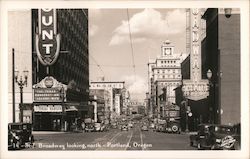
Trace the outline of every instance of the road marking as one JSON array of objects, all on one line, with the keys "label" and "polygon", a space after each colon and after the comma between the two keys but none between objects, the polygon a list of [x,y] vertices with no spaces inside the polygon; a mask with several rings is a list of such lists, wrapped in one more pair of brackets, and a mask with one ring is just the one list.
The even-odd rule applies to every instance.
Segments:
[{"label": "road marking", "polygon": [[[141,145],[144,145],[143,144],[142,132],[139,128],[140,133]],[[144,150],[146,149],[142,146],[142,150]]]},{"label": "road marking", "polygon": [[[121,132],[119,132],[114,136],[107,142],[106,143],[110,142],[111,143],[116,139],[114,138],[121,136]],[[108,150],[103,147],[102,147],[100,148],[94,149],[97,150]]]},{"label": "road marking", "polygon": [[[133,135],[133,131],[132,131],[129,139],[127,143],[128,146],[129,144],[131,140]],[[127,150],[128,147],[124,147],[126,148],[123,150]]]}]

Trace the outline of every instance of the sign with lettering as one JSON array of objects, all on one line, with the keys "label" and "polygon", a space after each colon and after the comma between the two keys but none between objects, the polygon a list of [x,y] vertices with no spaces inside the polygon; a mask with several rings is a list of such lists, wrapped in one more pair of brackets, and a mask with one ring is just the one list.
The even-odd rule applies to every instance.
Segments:
[{"label": "sign with lettering", "polygon": [[62,112],[62,105],[35,105],[34,108],[34,112]]},{"label": "sign with lettering", "polygon": [[49,65],[53,65],[57,59],[59,55],[60,47],[60,36],[57,32],[57,21],[56,10],[54,9],[39,9],[38,12],[38,33],[36,36],[36,50],[38,58],[41,63],[46,66]]},{"label": "sign with lettering", "polygon": [[209,81],[205,79],[202,79],[201,74],[201,37],[200,39],[201,31],[201,13],[199,9],[197,8],[193,8],[189,10],[190,22],[189,20],[190,28],[190,33],[191,31],[190,38],[191,51],[190,54],[190,80],[183,80],[183,85],[182,90],[185,97],[189,99],[195,100],[199,100],[205,98],[209,95]]},{"label": "sign with lettering", "polygon": [[62,102],[63,100],[63,93],[61,88],[35,88],[34,91],[34,102]]}]

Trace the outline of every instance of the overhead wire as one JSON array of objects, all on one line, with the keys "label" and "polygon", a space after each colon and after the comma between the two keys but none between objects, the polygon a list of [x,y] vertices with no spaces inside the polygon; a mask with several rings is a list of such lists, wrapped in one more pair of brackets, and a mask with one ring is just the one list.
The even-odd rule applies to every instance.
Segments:
[{"label": "overhead wire", "polygon": [[90,53],[89,55],[93,60],[96,64],[96,65],[100,70],[102,73],[104,77],[105,75],[105,74],[101,67],[101,65],[99,65],[97,61],[95,59]]},{"label": "overhead wire", "polygon": [[132,67],[133,67],[135,82],[136,80],[136,72],[135,68],[134,53],[133,44],[131,31],[130,24],[130,20],[128,8],[127,9],[127,14],[128,24],[129,34],[130,42],[132,57],[132,65],[133,63]]}]

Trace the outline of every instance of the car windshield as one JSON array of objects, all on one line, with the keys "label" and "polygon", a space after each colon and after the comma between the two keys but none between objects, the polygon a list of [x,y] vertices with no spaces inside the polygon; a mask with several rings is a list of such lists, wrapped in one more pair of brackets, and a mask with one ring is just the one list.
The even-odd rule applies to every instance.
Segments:
[{"label": "car windshield", "polygon": [[13,130],[22,130],[22,125],[10,125],[10,129]]},{"label": "car windshield", "polygon": [[215,127],[215,132],[222,133],[229,133],[233,132],[233,128],[229,127]]}]

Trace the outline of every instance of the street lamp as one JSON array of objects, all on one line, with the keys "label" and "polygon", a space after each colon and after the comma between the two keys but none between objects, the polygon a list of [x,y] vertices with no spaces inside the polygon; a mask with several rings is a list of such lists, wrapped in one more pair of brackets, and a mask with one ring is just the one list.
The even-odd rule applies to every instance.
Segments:
[{"label": "street lamp", "polygon": [[[213,111],[211,99],[211,88],[215,85],[213,84],[211,78],[212,80],[212,75],[213,75],[211,70],[209,68],[207,72],[207,77],[209,81],[209,95],[210,99],[209,112],[209,117],[210,123],[214,123],[212,121],[212,111]],[[214,90],[213,95],[215,95],[215,92]],[[213,100],[215,100],[214,98]],[[215,87],[214,89],[215,90]]]},{"label": "street lamp", "polygon": [[29,70],[24,70],[23,73],[24,77],[24,81],[21,75],[19,79],[19,71],[17,70],[15,70],[15,81],[18,85],[20,89],[20,103],[19,107],[20,111],[20,122],[23,122],[23,87],[25,86],[27,87],[28,71]]},{"label": "street lamp", "polygon": [[225,16],[226,18],[230,18],[232,14],[231,11],[232,13],[232,8],[224,8]]}]

